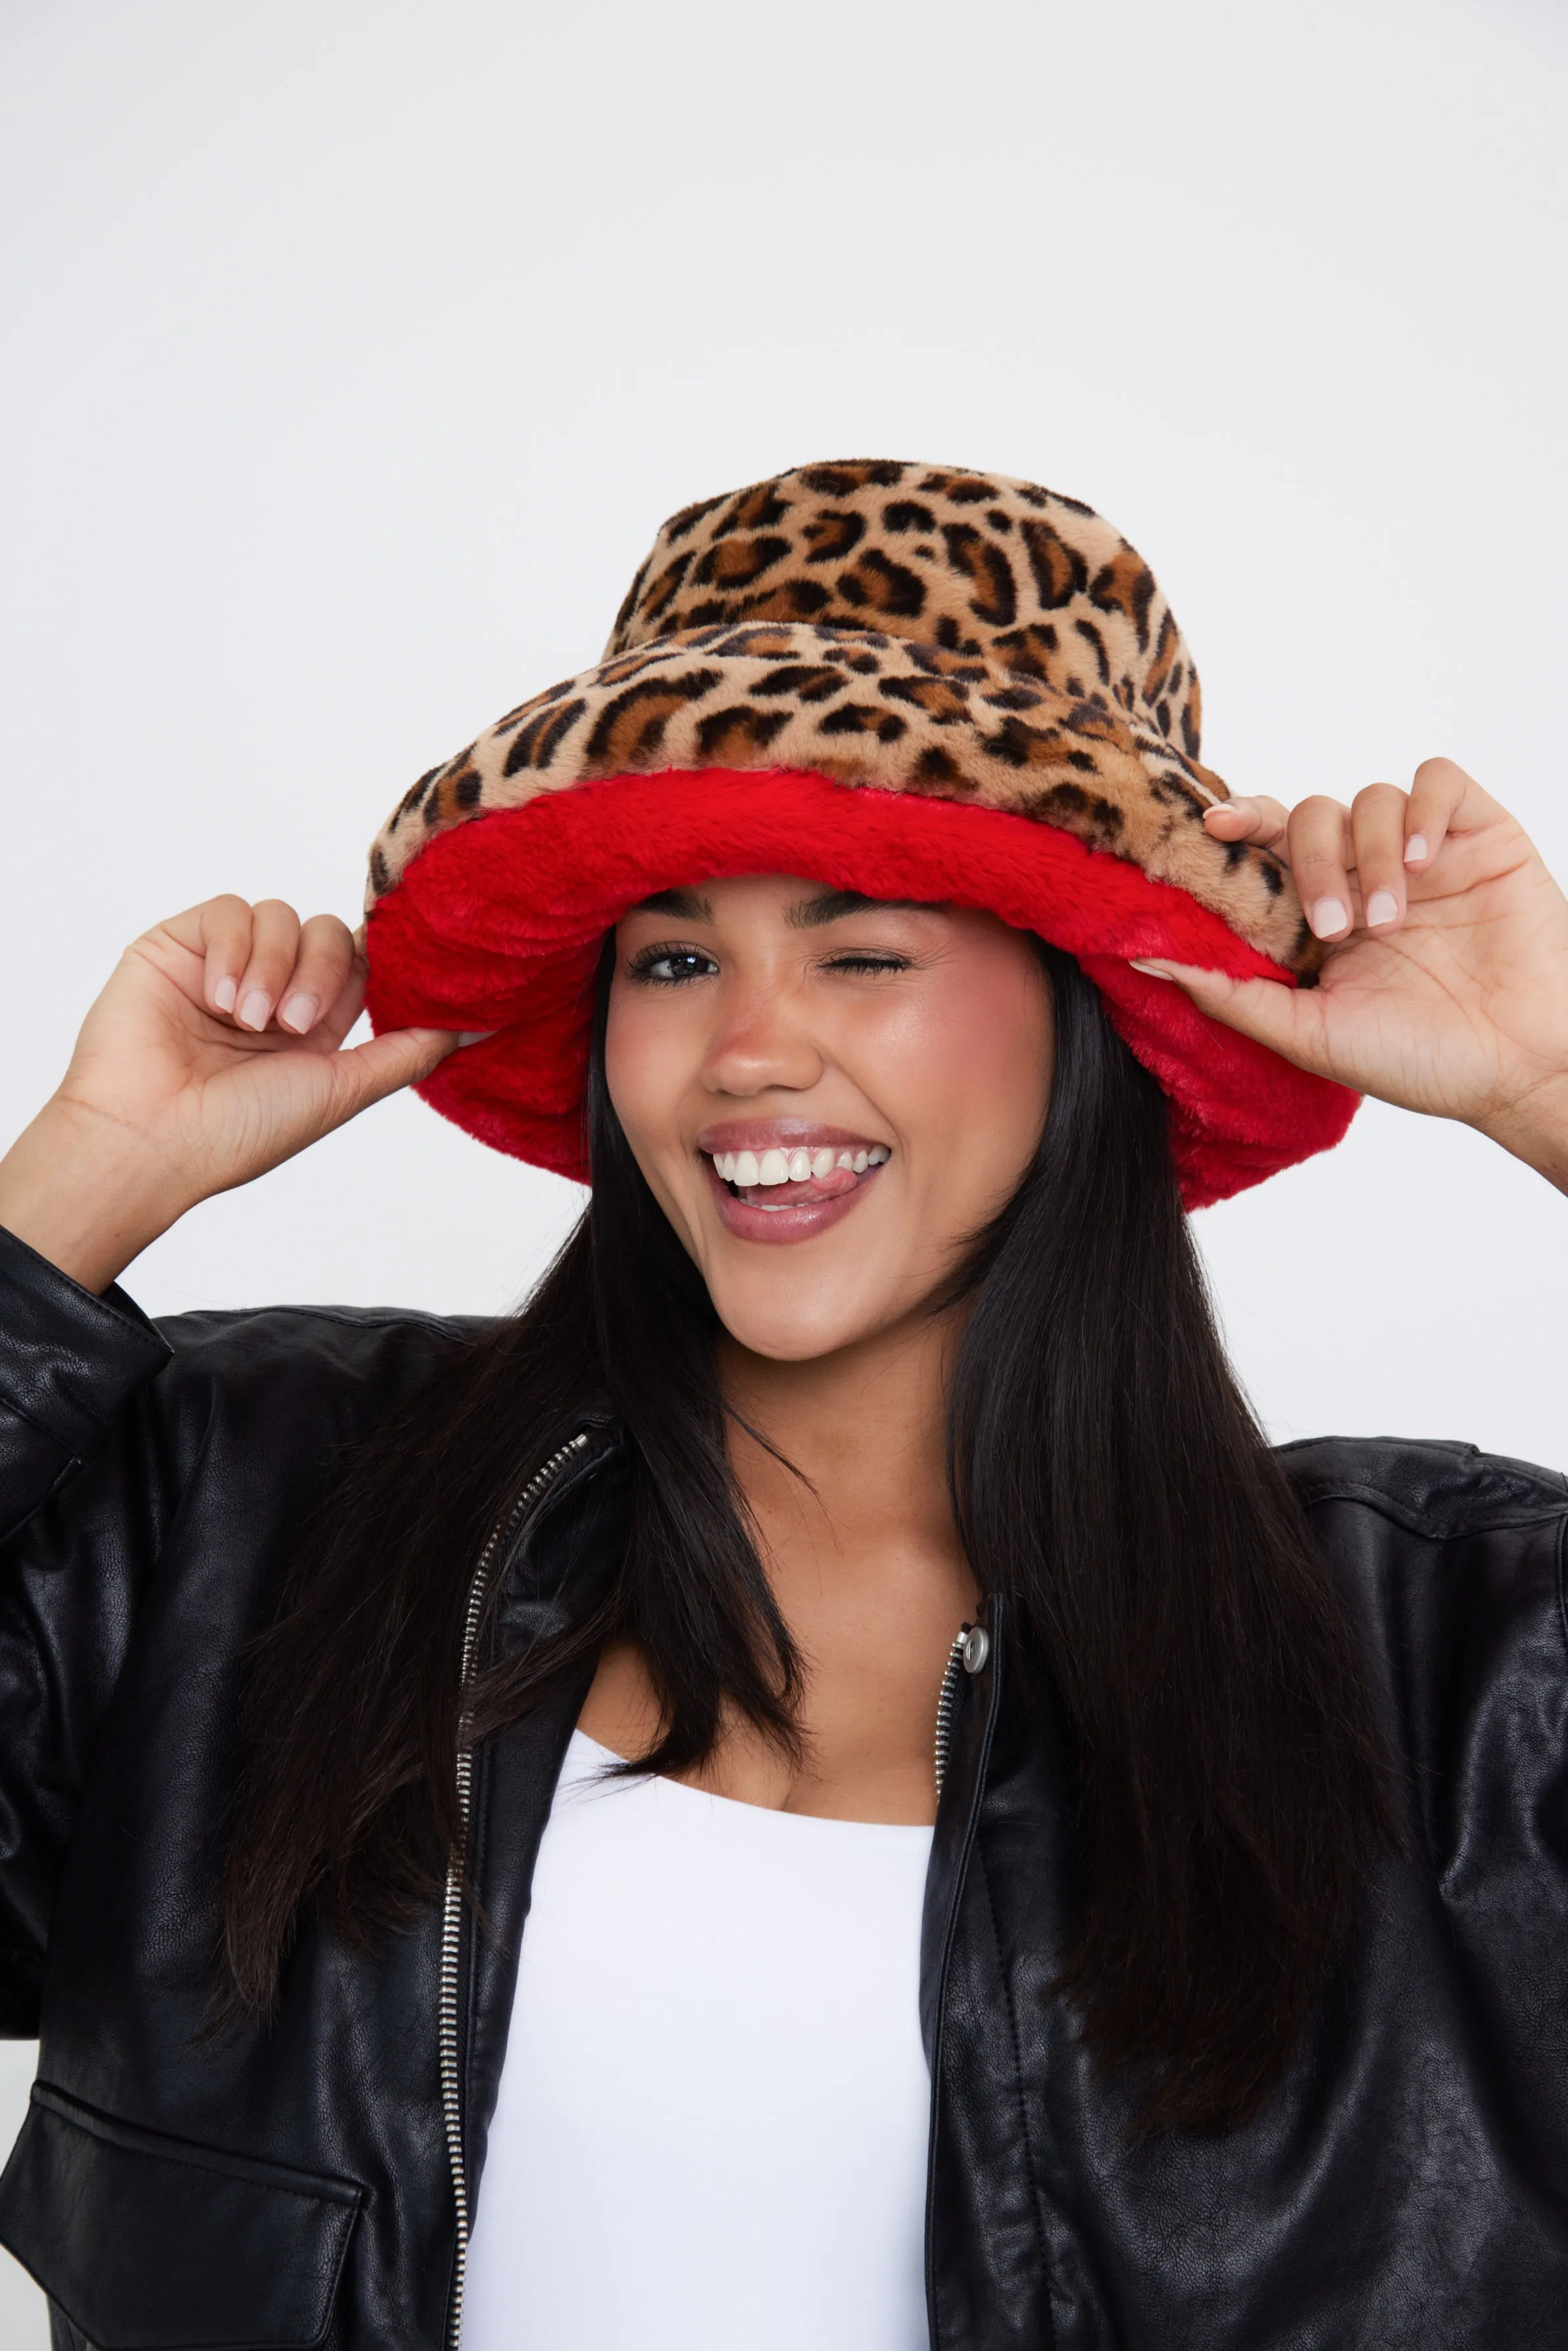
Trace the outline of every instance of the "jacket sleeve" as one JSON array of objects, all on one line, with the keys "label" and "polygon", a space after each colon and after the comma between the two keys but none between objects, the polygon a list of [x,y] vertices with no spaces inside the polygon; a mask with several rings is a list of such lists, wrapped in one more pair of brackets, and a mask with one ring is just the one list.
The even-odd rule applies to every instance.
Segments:
[{"label": "jacket sleeve", "polygon": [[5,1545],[85,1461],[99,1452],[131,1396],[170,1359],[169,1344],[117,1287],[101,1297],[91,1294],[0,1227],[0,1545]]},{"label": "jacket sleeve", "polygon": [[0,2033],[34,2032],[53,1880],[73,1823],[84,1767],[126,1651],[138,1593],[152,1568],[170,1497],[161,1489],[159,1447],[117,1443],[171,1353],[165,1341],[122,1292],[93,1296],[0,1228]]}]

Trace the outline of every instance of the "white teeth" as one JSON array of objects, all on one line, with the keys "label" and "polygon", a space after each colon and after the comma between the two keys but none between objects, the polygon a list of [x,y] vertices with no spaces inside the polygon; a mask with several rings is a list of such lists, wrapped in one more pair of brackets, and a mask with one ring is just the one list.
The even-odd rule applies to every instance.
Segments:
[{"label": "white teeth", "polygon": [[775,1186],[822,1178],[838,1168],[861,1175],[890,1159],[890,1147],[880,1144],[835,1150],[832,1146],[769,1148],[759,1154],[746,1150],[713,1154],[712,1163],[718,1178],[741,1189]]}]

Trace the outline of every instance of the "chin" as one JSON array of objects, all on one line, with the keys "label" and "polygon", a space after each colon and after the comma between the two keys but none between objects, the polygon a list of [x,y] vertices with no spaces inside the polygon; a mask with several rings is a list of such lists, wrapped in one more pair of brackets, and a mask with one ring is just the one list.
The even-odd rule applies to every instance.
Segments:
[{"label": "chin", "polygon": [[774,1322],[736,1328],[721,1316],[729,1336],[748,1353],[777,1364],[806,1363],[822,1360],[872,1333],[861,1328],[848,1331],[791,1328]]},{"label": "chin", "polygon": [[876,1336],[900,1320],[906,1308],[904,1301],[831,1299],[811,1293],[811,1286],[801,1282],[793,1296],[785,1283],[760,1296],[751,1284],[720,1280],[709,1282],[710,1296],[721,1325],[735,1343],[753,1354],[779,1363],[802,1363],[822,1358]]}]

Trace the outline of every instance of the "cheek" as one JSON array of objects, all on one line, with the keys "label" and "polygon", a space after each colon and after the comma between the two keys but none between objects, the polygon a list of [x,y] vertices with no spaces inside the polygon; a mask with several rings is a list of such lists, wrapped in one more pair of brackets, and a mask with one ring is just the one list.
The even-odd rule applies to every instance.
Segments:
[{"label": "cheek", "polygon": [[879,1094],[890,1115],[897,1119],[930,1180],[1001,1197],[1012,1189],[1035,1149],[1050,1103],[1053,1031],[1044,977],[1030,951],[978,957],[960,986],[943,986],[906,1009],[882,1041]]},{"label": "cheek", "polygon": [[682,1022],[657,1016],[646,995],[616,982],[612,991],[605,1040],[605,1078],[610,1099],[629,1144],[644,1175],[652,1181],[661,1158],[667,1159],[672,1151],[683,1157],[679,1123],[680,1104],[701,1051],[685,1038]]}]

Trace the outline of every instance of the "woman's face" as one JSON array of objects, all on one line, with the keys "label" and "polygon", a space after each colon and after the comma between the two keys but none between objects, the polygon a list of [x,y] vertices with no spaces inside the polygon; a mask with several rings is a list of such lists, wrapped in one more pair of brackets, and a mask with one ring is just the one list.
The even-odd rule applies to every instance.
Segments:
[{"label": "woman's face", "polygon": [[1015,1191],[1040,1139],[1050,1092],[1053,1037],[1048,981],[1031,940],[987,914],[860,899],[805,879],[749,875],[664,894],[633,910],[619,926],[606,1040],[609,1094],[643,1174],[704,1278],[722,1324],[745,1348],[781,1361],[816,1358],[889,1329],[932,1300],[977,1232]]}]

